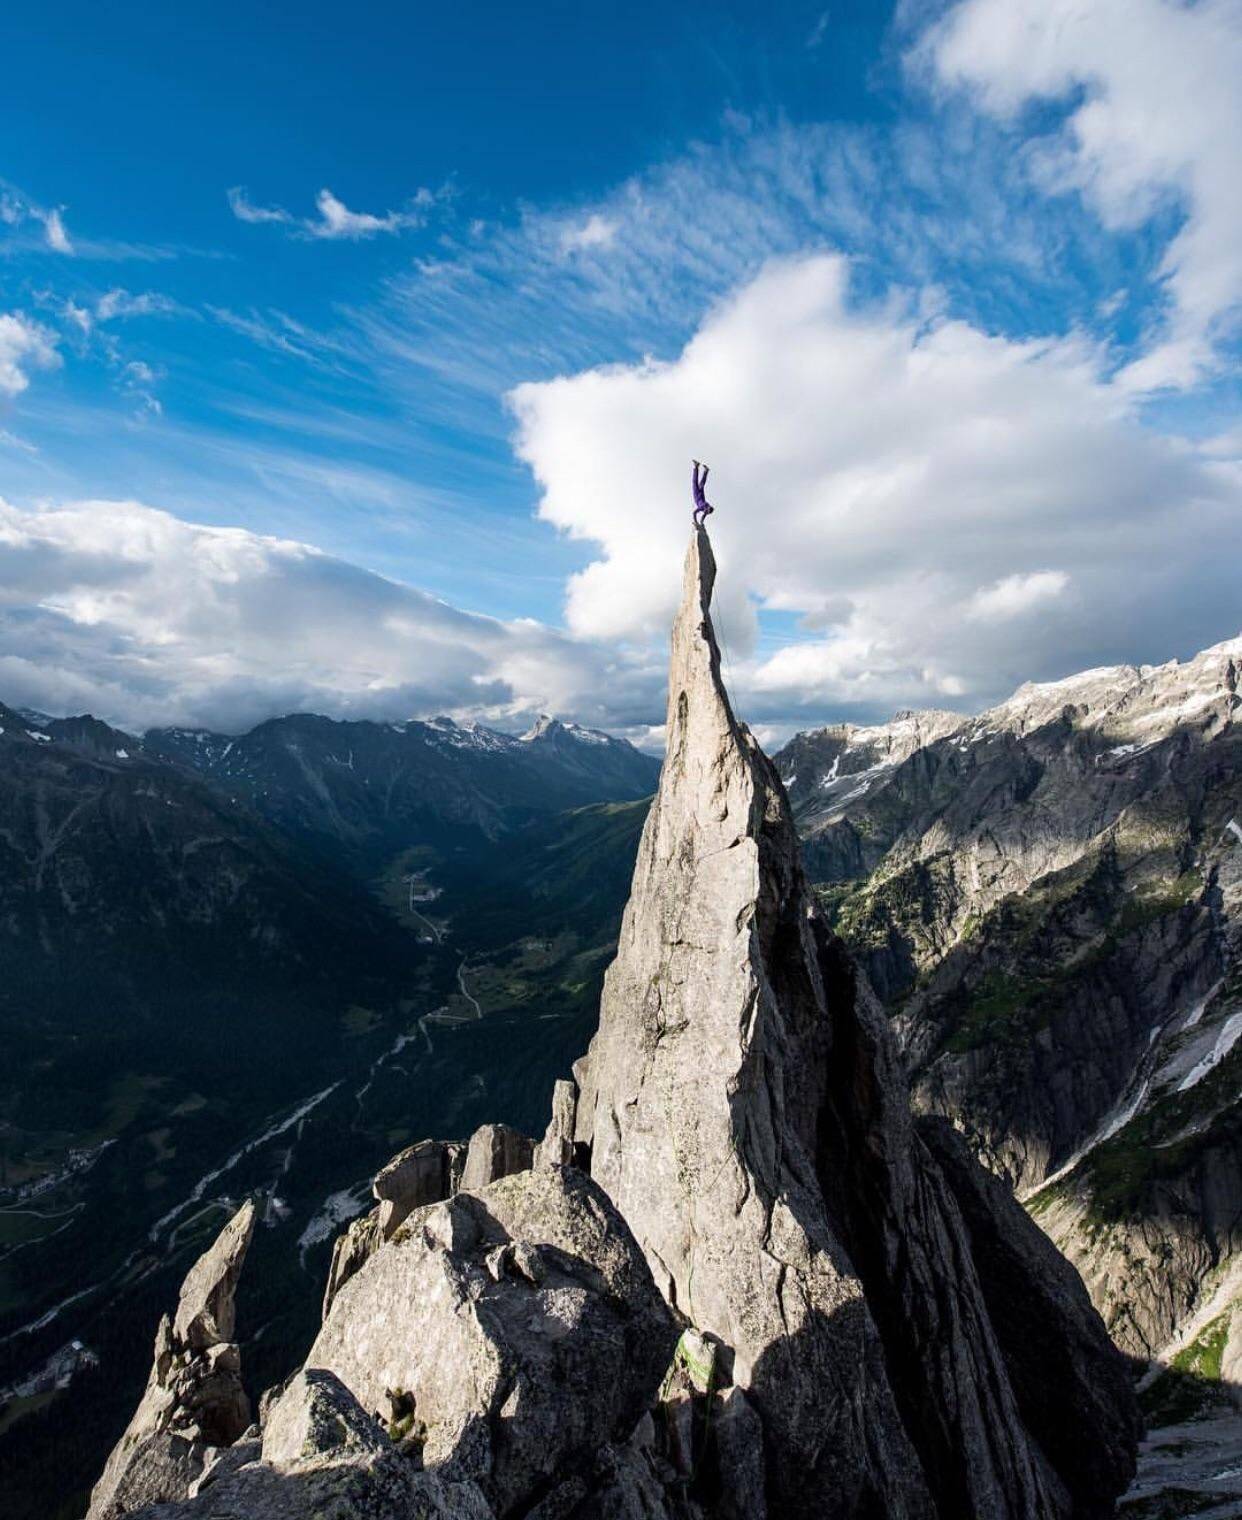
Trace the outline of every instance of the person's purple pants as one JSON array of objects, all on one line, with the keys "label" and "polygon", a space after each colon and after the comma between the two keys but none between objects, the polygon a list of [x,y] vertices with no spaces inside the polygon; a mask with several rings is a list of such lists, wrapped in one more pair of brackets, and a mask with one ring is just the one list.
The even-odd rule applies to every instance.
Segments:
[{"label": "person's purple pants", "polygon": [[706,515],[711,514],[714,510],[705,497],[704,490],[709,468],[695,463],[692,472],[692,492],[695,505],[692,515],[696,527],[703,528]]}]

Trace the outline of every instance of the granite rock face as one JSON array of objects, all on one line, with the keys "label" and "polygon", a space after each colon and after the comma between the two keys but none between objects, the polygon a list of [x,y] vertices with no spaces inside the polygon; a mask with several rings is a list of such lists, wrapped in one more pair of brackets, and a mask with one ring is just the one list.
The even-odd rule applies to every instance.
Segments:
[{"label": "granite rock face", "polygon": [[383,1236],[386,1240],[413,1210],[451,1196],[459,1185],[465,1158],[465,1147],[451,1142],[424,1140],[403,1150],[383,1167],[373,1180],[372,1192],[379,1204],[379,1225]]},{"label": "granite rock face", "polygon": [[233,1342],[236,1286],[255,1225],[255,1205],[247,1201],[226,1226],[210,1249],[195,1263],[183,1283],[175,1316],[162,1318],[156,1337],[153,1366],[144,1396],[93,1491],[88,1520],[113,1520],[149,1502],[184,1497],[203,1469],[209,1448],[231,1446],[251,1423],[249,1402],[242,1385],[238,1347]]},{"label": "granite rock face", "polygon": [[[896,1050],[876,1001],[826,927],[806,885],[785,790],[771,764],[729,708],[709,611],[716,565],[702,531],[690,542],[681,609],[673,631],[665,765],[643,837],[616,960],[606,979],[598,1034],[580,1067],[575,1140],[591,1147],[591,1170],[633,1230],[665,1295],[681,1315],[721,1344],[721,1360],[763,1425],[768,1514],[1068,1516],[1078,1507],[1079,1476],[1058,1466],[1024,1422],[958,1203],[928,1150],[912,1130],[907,1090]],[[1133,1459],[1133,1439],[1116,1454],[1120,1469]]]},{"label": "granite rock face", "polygon": [[485,1124],[471,1136],[459,1185],[463,1191],[474,1192],[500,1179],[529,1169],[533,1165],[535,1146],[530,1138],[509,1126],[501,1124]]},{"label": "granite rock face", "polygon": [[570,1165],[574,1159],[574,1139],[577,1103],[577,1088],[573,1081],[561,1079],[554,1084],[551,1117],[543,1139],[535,1149],[534,1165]]},{"label": "granite rock face", "polygon": [[474,1483],[446,1483],[409,1460],[331,1372],[308,1370],[297,1375],[272,1411],[261,1445],[246,1443],[248,1461],[204,1478],[197,1495],[184,1501],[154,1505],[139,1510],[133,1520],[306,1520],[310,1516],[333,1520],[494,1520],[493,1513]]},{"label": "granite rock face", "polygon": [[447,1198],[455,1192],[461,1179],[466,1149],[462,1144],[426,1139],[413,1144],[393,1157],[374,1177],[371,1189],[378,1206],[357,1220],[335,1241],[323,1303],[323,1317],[327,1316],[335,1295],[344,1284],[415,1209]]},{"label": "granite rock face", "polygon": [[424,1465],[448,1477],[476,1480],[500,1516],[529,1501],[566,1465],[586,1457],[599,1444],[627,1438],[657,1391],[677,1337],[676,1327],[626,1226],[599,1188],[572,1168],[541,1167],[416,1212],[339,1292],[306,1363],[333,1372],[367,1410],[396,1427],[406,1420],[418,1431]]},{"label": "granite rock face", "polygon": [[[687,556],[684,601],[673,631],[667,758],[639,851],[632,892],[590,1052],[555,1090],[550,1126],[539,1145],[501,1125],[483,1127],[463,1149],[424,1142],[400,1154],[375,1179],[376,1209],[337,1243],[323,1324],[301,1372],[264,1399],[261,1445],[238,1427],[221,1454],[163,1448],[147,1488],[132,1490],[147,1520],[276,1520],[312,1514],[343,1520],[1050,1520],[1089,1520],[1106,1513],[1132,1473],[1138,1417],[1126,1374],[1074,1272],[952,1134],[929,1119],[916,1126],[895,1041],[867,980],[828,929],[804,878],[787,799],[775,770],[728,705],[709,613],[715,569],[707,534],[697,531]],[[165,1339],[201,1361],[230,1346],[236,1238],[191,1278]],[[162,1431],[172,1423],[144,1402],[133,1428]],[[187,1425],[186,1449],[219,1433]]]}]

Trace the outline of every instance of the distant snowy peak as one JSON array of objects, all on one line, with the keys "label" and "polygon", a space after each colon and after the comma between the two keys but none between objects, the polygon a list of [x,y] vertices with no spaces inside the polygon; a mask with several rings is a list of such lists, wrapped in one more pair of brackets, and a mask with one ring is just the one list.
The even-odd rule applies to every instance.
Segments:
[{"label": "distant snowy peak", "polygon": [[532,727],[520,736],[520,742],[529,744],[541,741],[556,741],[566,736],[576,742],[593,745],[618,745],[625,743],[602,731],[587,728],[572,722],[566,722],[546,714],[541,714]]},{"label": "distant snowy peak", "polygon": [[1167,737],[1177,728],[1194,721],[1230,723],[1239,704],[1238,688],[1242,677],[1242,640],[1242,636],[1208,648],[1185,662],[1174,660],[1155,666],[1116,666],[1094,669],[1053,682],[1024,684],[1010,699],[976,718],[971,729],[1025,733],[1056,720],[1068,708],[1072,709],[1076,726],[1116,739],[1118,749],[1130,743],[1132,752]]},{"label": "distant snowy peak", "polygon": [[835,812],[864,797],[876,783],[917,751],[942,738],[956,733],[971,721],[965,715],[944,710],[900,711],[886,724],[864,726],[846,723],[798,734],[776,757],[777,766],[795,808],[813,802],[816,812]]},{"label": "distant snowy peak", "polygon": [[512,736],[474,722],[459,724],[450,717],[442,715],[428,720],[412,719],[396,730],[412,734],[419,734],[430,742],[456,749],[496,752],[511,752],[518,741]]},{"label": "distant snowy peak", "polygon": [[801,732],[775,757],[778,769],[801,820],[831,821],[866,798],[916,752],[945,740],[963,751],[1023,737],[1069,716],[1075,729],[1094,735],[1101,747],[1096,762],[1106,768],[1127,764],[1181,728],[1192,725],[1218,731],[1233,723],[1242,704],[1242,640],[1242,636],[1208,648],[1185,662],[1174,660],[1155,666],[1115,665],[1091,669],[1054,681],[1024,683],[1009,699],[974,717],[938,710],[898,712],[889,723],[867,726],[844,724]]}]

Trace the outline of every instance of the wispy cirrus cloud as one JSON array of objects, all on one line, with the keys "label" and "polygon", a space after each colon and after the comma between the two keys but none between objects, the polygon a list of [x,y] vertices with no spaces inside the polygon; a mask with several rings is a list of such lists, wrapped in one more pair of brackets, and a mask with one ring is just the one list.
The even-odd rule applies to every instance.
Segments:
[{"label": "wispy cirrus cloud", "polygon": [[28,388],[30,371],[55,368],[61,361],[57,349],[57,336],[45,326],[32,320],[19,311],[0,314],[0,396],[15,397]]},{"label": "wispy cirrus cloud", "polygon": [[492,394],[517,381],[579,366],[676,351],[709,308],[755,275],[768,259],[824,248],[844,251],[858,258],[856,280],[875,293],[892,286],[924,288],[928,299],[992,326],[1026,333],[1046,331],[1051,310],[1060,329],[1096,324],[1099,305],[1134,276],[1133,261],[1095,221],[1066,199],[1036,203],[1007,133],[985,120],[957,118],[943,131],[939,123],[912,123],[893,133],[822,123],[733,124],[713,144],[701,143],[579,207],[528,211],[511,221],[443,231],[435,257],[390,280],[387,300],[354,309],[378,367],[390,356],[392,384],[403,389],[432,374],[439,383]]},{"label": "wispy cirrus cloud", "polygon": [[186,314],[184,307],[170,297],[158,292],[148,291],[133,293],[123,288],[114,287],[103,294],[96,303],[95,310],[96,319],[102,322],[148,316],[170,316],[176,314]]},{"label": "wispy cirrus cloud", "polygon": [[238,312],[228,308],[211,305],[206,308],[209,315],[222,326],[266,350],[299,360],[319,368],[338,368],[349,352],[348,346],[339,339],[319,331],[276,308],[260,311],[253,308],[246,312]]},{"label": "wispy cirrus cloud", "polygon": [[428,211],[435,201],[434,192],[421,187],[402,209],[388,211],[381,215],[352,210],[328,188],[321,189],[316,198],[316,217],[299,217],[280,206],[262,206],[251,202],[244,187],[233,187],[226,194],[234,217],[246,223],[282,225],[291,229],[295,235],[318,240],[360,241],[382,234],[392,234],[424,225]]},{"label": "wispy cirrus cloud", "polygon": [[0,188],[0,224],[16,230],[33,223],[41,229],[41,241],[50,251],[71,256],[75,251],[74,244],[67,231],[63,217],[63,207],[44,208],[13,189]]},{"label": "wispy cirrus cloud", "polygon": [[97,297],[67,298],[58,303],[59,314],[69,327],[84,337],[89,337],[96,327],[120,320],[153,316],[166,317],[178,316],[194,319],[198,314],[166,295],[152,291],[133,293],[121,287],[113,287]]},{"label": "wispy cirrus cloud", "polygon": [[615,240],[620,223],[595,211],[580,222],[567,225],[561,235],[560,246],[562,253],[568,254],[579,253],[595,249],[607,248]]}]

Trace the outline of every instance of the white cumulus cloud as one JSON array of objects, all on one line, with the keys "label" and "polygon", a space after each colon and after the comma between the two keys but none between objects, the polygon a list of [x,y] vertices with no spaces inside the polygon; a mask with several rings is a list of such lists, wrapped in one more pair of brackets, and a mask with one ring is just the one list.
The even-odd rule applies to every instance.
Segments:
[{"label": "white cumulus cloud", "polygon": [[1235,329],[1242,293],[1242,197],[1239,193],[1238,144],[1242,139],[1242,7],[1234,0],[962,0],[932,29],[918,50],[943,82],[969,89],[986,111],[1011,118],[1030,100],[1065,101],[1069,108],[1063,127],[1032,156],[1047,188],[1079,190],[1110,228],[1132,228],[1171,205],[1185,217],[1165,252],[1158,273],[1167,283],[1173,310],[1157,344],[1133,366],[1125,381],[1136,389],[1192,385],[1210,367],[1214,343]]},{"label": "white cumulus cloud", "polygon": [[[1122,659],[1168,658],[1237,632],[1236,565],[1242,555],[1242,485],[1236,465],[1207,459],[1138,425],[1125,394],[1104,378],[1100,353],[1079,338],[1013,341],[950,318],[927,318],[919,299],[855,305],[844,258],[822,255],[775,263],[712,313],[676,360],[598,368],[515,389],[516,447],[542,486],[541,517],[599,552],[568,584],[568,626],[579,637],[638,641],[662,638],[678,594],[680,557],[688,526],[690,457],[713,465],[707,493],[718,509],[710,524],[721,568],[717,608],[747,717],[781,719],[846,707],[883,714],[906,702],[974,705],[1003,696],[1019,682]],[[777,616],[757,639],[756,605]]]},{"label": "white cumulus cloud", "polygon": [[1061,595],[1069,584],[1069,578],[1063,571],[1038,571],[1030,573],[1010,575],[975,593],[967,606],[967,617],[984,621],[1007,619],[1020,616]]},{"label": "white cumulus cloud", "polygon": [[311,710],[331,715],[393,719],[444,712],[518,727],[543,710],[593,723],[603,720],[639,731],[659,711],[660,667],[654,662],[622,657],[529,620],[507,622],[464,612],[424,592],[329,556],[304,543],[186,522],[137,502],[80,501],[32,511],[0,501],[0,700],[58,711],[88,711],[134,729],[161,723],[203,724],[235,731],[284,711]]}]

